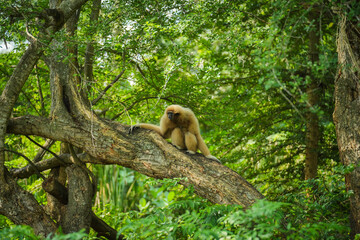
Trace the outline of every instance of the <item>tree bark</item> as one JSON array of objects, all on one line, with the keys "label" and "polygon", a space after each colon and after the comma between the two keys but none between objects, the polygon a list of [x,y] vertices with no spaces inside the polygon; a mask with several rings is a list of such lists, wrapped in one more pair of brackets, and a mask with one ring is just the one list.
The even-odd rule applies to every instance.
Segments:
[{"label": "tree bark", "polygon": [[14,224],[29,225],[34,229],[35,233],[41,236],[47,236],[48,234],[56,231],[57,227],[50,217],[47,215],[43,209],[36,200],[33,195],[28,192],[24,190],[11,178],[7,176],[7,187],[8,188],[4,189],[4,183],[1,183],[0,200],[0,214],[5,216],[9,218]]},{"label": "tree bark", "polygon": [[88,175],[86,171],[81,167],[75,164],[66,168],[66,172],[68,177],[68,203],[65,210],[62,224],[64,233],[77,232],[84,228],[87,234],[90,228],[92,209],[91,211],[93,191],[92,184]]},{"label": "tree bark", "polygon": [[[93,73],[94,53],[94,42],[91,40],[87,43],[85,55],[84,72],[84,80],[82,83],[82,88],[86,94],[87,93],[88,93],[90,89],[89,88],[90,84],[89,83],[93,82],[94,78],[93,77]],[[90,24],[94,25],[98,20],[100,12],[101,4],[101,0],[93,0],[93,5],[91,14],[90,19]]]},{"label": "tree bark", "polygon": [[343,12],[340,17],[337,44],[338,59],[339,71],[335,81],[335,109],[333,114],[333,118],[335,123],[338,144],[341,162],[346,166],[352,165],[356,168],[350,173],[345,176],[347,191],[351,190],[354,194],[351,195],[350,200],[351,216],[350,214],[351,230],[351,238],[360,233],[360,146],[360,100],[359,96],[360,90],[359,78],[360,68],[360,34],[359,21],[357,17],[350,21]]},{"label": "tree bark", "polygon": [[[48,178],[47,181],[43,181],[43,187],[46,192],[49,193],[57,199],[61,204],[66,205],[68,204],[68,190],[61,184],[54,179],[56,178]],[[116,230],[112,228],[99,218],[91,211],[91,228],[92,228],[98,233],[97,236],[100,237],[104,237],[110,240],[123,239],[123,237],[121,234],[118,238],[117,236],[117,232]]]}]

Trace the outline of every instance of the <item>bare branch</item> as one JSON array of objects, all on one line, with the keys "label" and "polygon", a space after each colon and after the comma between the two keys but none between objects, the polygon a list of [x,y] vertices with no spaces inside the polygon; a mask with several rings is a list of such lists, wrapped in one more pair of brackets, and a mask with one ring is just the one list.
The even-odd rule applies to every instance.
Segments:
[{"label": "bare branch", "polygon": [[55,142],[54,140],[48,139],[47,139],[43,146],[39,149],[37,154],[36,155],[33,160],[33,162],[37,162],[41,161],[41,160],[45,154],[47,150],[44,149],[49,149]]},{"label": "bare branch", "polygon": [[107,91],[110,88],[119,80],[124,73],[126,69],[124,68],[116,78],[107,86],[105,88],[99,95],[96,99],[92,101],[92,105],[96,105],[96,104],[103,96]]},{"label": "bare branch", "polygon": [[[55,157],[48,159],[43,160],[39,162],[34,163],[34,164],[39,171],[44,171],[61,166],[65,166],[73,163],[70,159],[71,155],[69,154],[63,154],[59,156],[63,161],[61,161],[57,158]],[[13,177],[20,178],[27,178],[34,174],[35,174],[35,170],[31,165],[27,165],[27,166],[20,168],[16,168],[10,169],[10,172]],[[101,162],[93,158],[92,157],[85,153],[80,153],[82,154],[77,154],[77,157],[82,161],[80,162],[89,163],[96,163],[100,164]]]},{"label": "bare branch", "polygon": [[7,149],[5,149],[5,151],[14,153],[24,158],[30,165],[29,165],[36,174],[44,180],[45,180],[45,177],[41,174],[39,170],[33,162],[27,157],[23,154],[13,150]]},{"label": "bare branch", "polygon": [[27,138],[32,142],[44,150],[50,153],[56,158],[60,161],[61,161],[65,164],[66,164],[64,160],[60,158],[57,154],[48,149],[49,148],[44,147],[32,139],[28,136],[25,137]]}]

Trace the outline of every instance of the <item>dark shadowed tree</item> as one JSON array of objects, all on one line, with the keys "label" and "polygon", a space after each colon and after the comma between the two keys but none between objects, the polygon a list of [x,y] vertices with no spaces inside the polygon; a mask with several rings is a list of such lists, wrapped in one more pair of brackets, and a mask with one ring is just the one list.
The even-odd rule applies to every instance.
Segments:
[{"label": "dark shadowed tree", "polygon": [[360,65],[360,23],[359,14],[360,4],[356,1],[351,1],[342,5],[336,12],[341,16],[338,24],[339,30],[337,42],[338,60],[338,73],[335,80],[335,108],[333,116],[336,127],[336,131],[339,150],[342,163],[352,169],[345,177],[346,185],[348,190],[353,192],[350,198],[350,205],[351,209],[350,220],[352,232],[351,233],[352,237],[360,233],[360,170],[359,163],[360,155],[359,151],[360,145],[360,126],[359,122],[360,114],[360,83],[359,79]]}]

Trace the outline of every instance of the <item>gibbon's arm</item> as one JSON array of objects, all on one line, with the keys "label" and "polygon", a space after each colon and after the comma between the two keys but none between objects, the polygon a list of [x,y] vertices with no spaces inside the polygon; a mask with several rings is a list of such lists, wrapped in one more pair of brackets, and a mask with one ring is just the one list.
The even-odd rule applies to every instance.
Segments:
[{"label": "gibbon's arm", "polygon": [[156,131],[158,134],[163,135],[159,126],[151,124],[141,123],[139,124],[134,125],[136,126],[136,125],[141,128],[142,128]]},{"label": "gibbon's arm", "polygon": [[129,129],[128,133],[131,134],[136,130],[136,129],[141,128],[152,130],[153,130],[159,134],[164,137],[163,135],[160,127],[156,125],[143,123],[139,123],[141,124],[136,124],[131,126]]},{"label": "gibbon's arm", "polygon": [[168,132],[169,128],[167,123],[166,122],[166,115],[165,115],[161,118],[160,125],[161,126],[156,126],[158,125],[144,123],[136,124],[130,127],[129,132],[129,134],[133,133],[134,130],[138,128],[142,128],[156,131],[159,134],[163,137],[165,138],[169,138],[169,134]]}]

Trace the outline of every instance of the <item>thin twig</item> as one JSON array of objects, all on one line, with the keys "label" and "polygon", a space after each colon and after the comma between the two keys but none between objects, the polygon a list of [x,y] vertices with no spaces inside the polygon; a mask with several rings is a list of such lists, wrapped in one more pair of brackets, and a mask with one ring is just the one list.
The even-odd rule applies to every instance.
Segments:
[{"label": "thin twig", "polygon": [[101,99],[108,89],[112,87],[121,77],[124,73],[126,69],[123,69],[119,75],[107,86],[105,88],[99,95],[95,100],[93,100],[91,104],[93,105],[97,105],[95,104]]},{"label": "thin twig", "polygon": [[35,105],[32,103],[30,99],[26,94],[24,90],[21,90],[21,92],[25,97],[27,101],[28,101],[30,105],[36,112],[39,116],[41,116],[40,112],[36,109]]},{"label": "thin twig", "polygon": [[29,139],[32,142],[46,151],[50,153],[59,160],[65,165],[66,165],[68,164],[55,153],[48,149],[44,147],[29,137],[30,136],[25,135],[25,137]]},{"label": "thin twig", "polygon": [[[115,120],[116,119],[120,116],[125,112],[133,108],[134,106],[142,101],[150,99],[158,99],[159,97],[155,96],[157,97],[144,97],[133,102],[130,106],[126,108],[126,107],[121,101],[120,104],[124,106],[125,109],[113,117],[112,116],[111,120]],[[160,99],[165,100],[171,102],[170,97],[160,97]]]},{"label": "thin twig", "polygon": [[[41,161],[41,160],[44,156],[46,152],[42,147],[40,150],[39,148],[37,155],[34,157],[33,162],[36,162],[34,163]],[[43,146],[44,148],[49,149],[55,142],[55,141],[51,139],[47,139]]]},{"label": "thin twig", "polygon": [[107,86],[105,88],[99,95],[96,99],[91,102],[92,105],[96,105],[96,104],[103,96],[107,91],[110,88],[120,79],[125,72],[126,70],[126,61],[125,57],[126,53],[126,49],[125,49],[122,54],[122,70],[118,76]]},{"label": "thin twig", "polygon": [[283,92],[281,88],[279,91],[280,93],[287,101],[295,110],[304,122],[306,122],[306,119],[305,118],[298,109],[291,101]]}]

